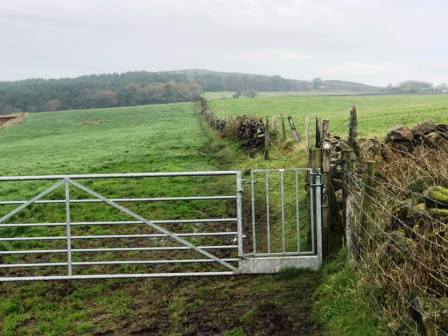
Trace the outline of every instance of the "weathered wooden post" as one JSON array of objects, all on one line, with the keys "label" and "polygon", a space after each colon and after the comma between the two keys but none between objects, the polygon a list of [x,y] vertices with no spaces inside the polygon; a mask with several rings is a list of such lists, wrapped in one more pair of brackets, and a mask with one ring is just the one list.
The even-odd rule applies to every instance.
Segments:
[{"label": "weathered wooden post", "polygon": [[288,122],[292,132],[294,138],[298,144],[300,144],[301,140],[300,134],[298,133],[296,129],[295,124],[291,116],[288,116]]},{"label": "weathered wooden post", "polygon": [[309,120],[308,116],[305,116],[304,125],[304,129],[306,140],[306,146],[308,152],[310,149],[310,141],[309,124]]},{"label": "weathered wooden post", "polygon": [[270,138],[269,121],[269,117],[266,117],[265,129],[264,142],[265,140],[264,153],[264,158],[265,160],[269,160],[269,154]]},{"label": "weathered wooden post", "polygon": [[352,149],[343,149],[342,152],[343,174],[344,179],[343,184],[343,208],[345,229],[345,233],[346,247],[349,254],[353,256],[354,252],[353,231],[353,225],[352,221],[354,214],[353,199],[351,194],[350,189],[352,185],[351,178],[352,180],[353,164],[353,156],[354,154]]},{"label": "weathered wooden post", "polygon": [[355,154],[359,157],[360,152],[359,149],[357,138],[358,134],[358,126],[357,111],[355,106],[352,106],[350,112],[349,131],[348,142],[350,146],[354,151]]},{"label": "weathered wooden post", "polygon": [[322,126],[321,119],[317,117],[316,118],[316,124],[315,141],[315,147],[317,148],[321,148],[322,133],[321,124]]},{"label": "weathered wooden post", "polygon": [[281,114],[281,119],[282,135],[282,139],[285,140],[287,139],[286,130],[285,119],[283,114]]},{"label": "weathered wooden post", "polygon": [[317,169],[321,169],[322,167],[322,149],[320,148],[315,148],[313,149],[312,150],[312,167],[314,170]]},{"label": "weathered wooden post", "polygon": [[330,175],[331,167],[331,146],[329,142],[324,141],[322,147],[322,165],[323,187],[322,196],[323,194],[322,211],[322,222],[323,244],[323,251],[324,255],[328,255],[330,250],[330,236],[332,224],[332,218],[331,213],[333,196],[331,193],[332,189],[331,180],[331,173]]},{"label": "weathered wooden post", "polygon": [[329,120],[323,120],[322,123],[322,130],[321,139],[321,143],[322,145],[328,136],[329,124]]},{"label": "weathered wooden post", "polygon": [[373,194],[374,180],[374,176],[376,168],[376,161],[369,160],[365,162],[365,173],[363,177],[363,183],[361,192],[360,211],[359,217],[360,219],[360,233],[363,239],[366,240],[366,231],[370,229],[367,224],[367,214],[371,206],[371,198]]}]

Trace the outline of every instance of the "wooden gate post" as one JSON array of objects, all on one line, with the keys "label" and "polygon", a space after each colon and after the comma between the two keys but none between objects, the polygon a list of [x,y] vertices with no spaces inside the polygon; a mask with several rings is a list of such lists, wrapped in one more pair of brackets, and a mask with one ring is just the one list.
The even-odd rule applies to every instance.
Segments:
[{"label": "wooden gate post", "polygon": [[310,142],[309,125],[309,120],[308,116],[305,116],[304,125],[304,132],[306,139],[306,146],[308,152],[310,149]]},{"label": "wooden gate post", "polygon": [[315,148],[311,150],[312,154],[311,156],[312,158],[312,166],[313,170],[320,169],[322,169],[322,149],[320,148]]},{"label": "wooden gate post", "polygon": [[315,140],[315,144],[316,148],[321,148],[322,142],[321,144],[322,136],[322,123],[320,118],[316,117],[316,125]]},{"label": "wooden gate post", "polygon": [[345,149],[342,151],[343,171],[344,180],[343,183],[343,209],[344,219],[345,233],[346,247],[349,254],[353,257],[354,253],[354,244],[353,239],[354,235],[353,230],[353,224],[352,220],[354,215],[354,208],[352,196],[350,192],[352,175],[353,169],[353,156],[354,154],[352,149]]},{"label": "wooden gate post", "polygon": [[331,175],[330,173],[331,167],[330,146],[326,146],[327,142],[324,142],[322,153],[322,165],[323,185],[323,189],[322,193],[323,197],[322,207],[322,222],[323,244],[323,254],[328,256],[330,249],[330,236],[332,224],[331,212],[332,206],[333,195],[331,193],[332,189],[331,180]]},{"label": "wooden gate post", "polygon": [[283,140],[286,140],[287,139],[286,130],[285,119],[283,114],[281,114],[281,122],[282,132],[282,136]]},{"label": "wooden gate post", "polygon": [[371,197],[373,193],[374,180],[374,176],[376,167],[376,161],[366,161],[365,171],[365,175],[363,177],[363,184],[361,192],[360,211],[360,216],[359,214],[360,222],[360,234],[365,241],[367,236],[365,232],[370,229],[367,224],[367,213],[371,206]]}]

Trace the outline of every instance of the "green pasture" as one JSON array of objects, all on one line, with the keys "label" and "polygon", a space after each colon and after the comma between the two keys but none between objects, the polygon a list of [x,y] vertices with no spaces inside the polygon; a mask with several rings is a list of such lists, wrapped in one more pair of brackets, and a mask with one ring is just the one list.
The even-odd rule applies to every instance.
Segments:
[{"label": "green pasture", "polygon": [[219,116],[255,115],[260,117],[273,116],[278,117],[282,114],[294,118],[298,130],[303,132],[305,116],[312,122],[316,116],[329,119],[331,132],[344,135],[348,132],[348,117],[351,106],[355,105],[358,112],[359,133],[361,137],[384,136],[389,129],[400,126],[411,126],[430,119],[438,123],[448,123],[448,95],[398,95],[396,96],[277,96],[218,100],[211,100],[209,104],[211,109]]},{"label": "green pasture", "polygon": [[[83,282],[42,282],[18,284],[0,284],[0,335],[99,335],[126,334],[195,335],[199,334],[240,335],[300,334],[309,335],[380,335],[380,324],[373,311],[357,293],[354,271],[347,266],[345,256],[341,253],[336,260],[327,263],[321,273],[289,270],[278,275],[150,280],[107,280]],[[247,181],[249,169],[301,167],[307,162],[303,148],[292,150],[292,141],[282,143],[271,148],[271,161],[264,161],[262,153],[248,154],[234,143],[224,140],[199,119],[195,104],[186,103],[109,109],[81,110],[30,114],[23,124],[0,130],[0,175],[27,175],[183,171],[239,169]],[[412,125],[428,119],[442,123],[448,123],[448,96],[275,96],[264,93],[255,98],[225,99],[220,93],[210,97],[210,106],[219,116],[247,114],[262,116],[292,115],[300,132],[306,115],[312,120],[316,115],[329,118],[332,131],[345,134],[350,106],[357,105],[361,136],[381,136],[390,128],[400,125]],[[152,197],[227,194],[234,191],[234,184],[228,179],[214,180],[181,178],[174,181],[166,179],[133,181],[125,180],[80,181],[103,195],[118,197]],[[225,204],[199,201],[186,203],[127,205],[153,219],[205,218],[234,215]],[[74,221],[130,220],[104,205],[73,206]],[[51,183],[0,183],[0,198],[8,200],[28,199]],[[35,205],[11,221],[65,221],[63,207]],[[90,227],[77,229],[76,234],[85,235],[155,233],[146,228]],[[272,234],[281,234],[278,207],[280,191],[277,177],[271,176]],[[63,234],[63,230],[35,228],[31,229],[4,229],[2,236],[34,235],[38,236]],[[295,250],[296,219],[287,215],[286,240],[287,250]],[[295,209],[293,179],[290,175],[286,180],[286,209]],[[265,200],[261,175],[256,186],[256,199],[261,205]],[[27,242],[29,248],[59,248],[56,242],[43,243]],[[266,233],[257,230],[258,250],[266,251]],[[245,202],[244,216],[249,238],[251,221],[249,203]],[[144,266],[124,266],[116,270],[122,272],[145,271]],[[303,186],[299,189],[301,213],[306,212],[306,202]],[[15,263],[36,260],[2,256],[2,262]],[[16,242],[1,244],[1,250],[24,247]],[[114,254],[94,255],[91,260],[113,260]],[[302,237],[301,242],[306,249],[306,225],[301,218]],[[222,244],[218,240],[204,242],[195,237],[194,244]],[[181,253],[155,257],[186,258],[191,256]],[[282,243],[273,237],[272,250],[279,251]],[[61,188],[47,198],[64,198]],[[259,215],[260,222],[267,220],[262,204]],[[73,198],[88,197],[81,192],[72,190]],[[190,231],[199,229],[196,225],[175,228]],[[244,183],[245,194],[249,195],[250,184]],[[147,256],[135,253],[127,257],[140,258]],[[13,206],[0,208],[0,216]],[[64,261],[53,256],[51,261]],[[167,266],[162,271],[175,270]],[[43,270],[36,270],[37,274],[45,274]],[[221,226],[209,230],[223,230]],[[193,266],[188,270],[199,270]]]}]

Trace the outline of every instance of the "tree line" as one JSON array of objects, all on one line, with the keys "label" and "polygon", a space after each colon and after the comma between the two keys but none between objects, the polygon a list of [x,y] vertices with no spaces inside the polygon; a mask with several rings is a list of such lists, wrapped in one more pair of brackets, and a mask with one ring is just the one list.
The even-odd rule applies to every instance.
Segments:
[{"label": "tree line", "polygon": [[92,75],[75,78],[53,79],[33,79],[10,82],[0,82],[0,115],[15,112],[32,112],[111,107],[139,105],[158,103],[169,103],[196,100],[202,92],[202,87],[199,82],[188,79],[184,74],[156,73],[142,71],[119,74]]},{"label": "tree line", "polygon": [[431,83],[422,81],[416,81],[411,80],[405,81],[400,83],[395,86],[391,84],[388,85],[385,90],[386,93],[397,94],[443,94],[448,93],[448,85],[443,83],[438,85],[435,85]]},{"label": "tree line", "polygon": [[317,78],[311,81],[288,79],[278,76],[271,76],[236,73],[229,73],[204,70],[181,70],[179,71],[151,72],[143,71],[83,76],[75,78],[49,79],[33,79],[9,82],[0,82],[0,114],[6,114],[14,112],[32,112],[128,106],[158,103],[168,103],[190,101],[198,99],[202,91],[233,91],[235,99],[242,95],[253,97],[259,91],[287,91],[342,92],[346,94],[372,93],[377,94],[434,93],[448,93],[448,89],[446,85],[435,86],[430,83],[414,81],[409,81],[401,83],[396,86],[378,87],[352,82],[333,80],[324,80]]},{"label": "tree line", "polygon": [[151,72],[143,71],[114,74],[91,75],[74,78],[50,79],[33,79],[9,82],[0,82],[0,115],[15,112],[32,112],[111,107],[140,105],[156,103],[168,103],[189,101],[198,99],[202,91],[233,91],[237,93],[249,95],[253,92],[262,91],[305,91],[311,88],[310,83],[305,81],[286,79],[279,76],[270,76],[234,73],[226,73],[203,70],[181,70],[183,71]]}]

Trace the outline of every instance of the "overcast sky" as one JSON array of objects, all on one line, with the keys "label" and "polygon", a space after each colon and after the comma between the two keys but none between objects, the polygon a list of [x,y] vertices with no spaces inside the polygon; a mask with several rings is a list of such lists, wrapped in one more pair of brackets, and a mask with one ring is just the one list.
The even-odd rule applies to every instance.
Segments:
[{"label": "overcast sky", "polygon": [[448,0],[0,0],[0,81],[37,77],[69,77],[83,74],[143,70],[151,71],[196,68],[278,75],[300,79],[314,78],[350,80],[373,84],[385,85],[409,79],[425,80],[437,83],[448,82]]}]

